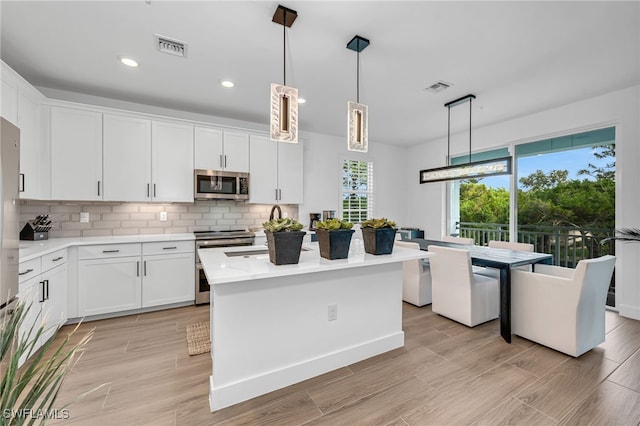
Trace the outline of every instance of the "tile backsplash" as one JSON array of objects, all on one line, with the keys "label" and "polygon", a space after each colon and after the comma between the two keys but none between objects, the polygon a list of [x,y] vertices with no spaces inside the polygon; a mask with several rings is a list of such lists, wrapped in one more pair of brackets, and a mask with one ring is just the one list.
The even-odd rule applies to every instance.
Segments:
[{"label": "tile backsplash", "polygon": [[[222,230],[243,228],[250,229],[262,229],[262,223],[268,220],[272,206],[224,200],[174,204],[99,202],[72,202],[21,200],[20,205],[20,227],[40,214],[49,214],[53,227],[49,232],[49,237],[76,237],[176,233],[188,233],[199,230]],[[293,217],[299,220],[297,205],[281,205],[283,216]],[[85,223],[80,222],[80,212],[89,212],[89,222]],[[160,221],[160,212],[167,212],[167,221]]]}]

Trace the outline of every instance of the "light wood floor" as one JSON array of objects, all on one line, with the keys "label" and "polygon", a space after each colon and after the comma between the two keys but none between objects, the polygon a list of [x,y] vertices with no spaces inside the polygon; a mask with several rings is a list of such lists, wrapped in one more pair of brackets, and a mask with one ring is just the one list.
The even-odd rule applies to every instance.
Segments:
[{"label": "light wood floor", "polygon": [[208,319],[208,306],[182,308],[83,324],[85,330],[95,326],[95,335],[82,358],[65,382],[60,397],[61,403],[103,382],[107,385],[69,407],[70,419],[51,424],[88,425],[268,425],[430,425],[555,425],[639,425],[640,418],[640,321],[629,320],[607,311],[607,335],[605,344],[575,359],[517,337],[508,345],[499,336],[497,320],[471,329],[432,313],[430,306],[419,308],[404,303],[405,347],[387,353],[213,413],[209,412],[208,389],[211,361],[209,353],[191,357],[186,352],[186,324]]}]

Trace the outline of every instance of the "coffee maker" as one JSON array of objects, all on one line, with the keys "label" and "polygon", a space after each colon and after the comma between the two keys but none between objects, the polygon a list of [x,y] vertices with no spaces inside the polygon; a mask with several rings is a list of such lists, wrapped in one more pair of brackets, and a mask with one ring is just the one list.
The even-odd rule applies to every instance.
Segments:
[{"label": "coffee maker", "polygon": [[309,230],[316,230],[317,228],[317,224],[321,219],[321,214],[319,213],[311,213],[309,214],[310,218],[309,225]]},{"label": "coffee maker", "polygon": [[336,211],[334,210],[324,210],[322,214],[322,220],[324,221],[335,218],[336,216]]}]

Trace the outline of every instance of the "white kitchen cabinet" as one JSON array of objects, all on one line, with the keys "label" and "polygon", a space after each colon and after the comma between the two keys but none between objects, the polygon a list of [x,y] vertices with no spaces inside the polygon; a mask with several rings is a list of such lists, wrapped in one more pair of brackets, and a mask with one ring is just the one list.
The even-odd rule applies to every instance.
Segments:
[{"label": "white kitchen cabinet", "polygon": [[[40,317],[43,313],[41,307],[41,288],[42,284],[40,278],[40,274],[34,277],[20,282],[19,287],[19,298],[29,310],[27,312],[21,325],[20,325],[18,334],[20,340],[26,340],[31,341],[35,338],[37,331],[37,326],[40,322]],[[24,354],[19,360],[19,367],[28,359],[27,354]],[[41,345],[41,339],[38,339],[33,349],[32,353],[36,351]]]},{"label": "white kitchen cabinet", "polygon": [[67,265],[65,263],[43,273],[41,278],[45,292],[45,298],[43,306],[45,330],[42,337],[42,344],[55,335],[59,327],[63,325],[67,319]]},{"label": "white kitchen cabinet", "polygon": [[30,90],[26,87],[21,87],[18,94],[18,126],[20,129],[20,198],[27,199],[38,199],[47,198],[49,190],[49,188],[43,188],[43,170],[48,170],[48,164],[46,168],[44,163],[48,163],[48,157],[44,158],[43,154],[48,153],[48,149],[43,149],[42,138],[40,131],[40,116],[42,109],[43,96]]},{"label": "white kitchen cabinet", "polygon": [[127,201],[138,202],[151,201],[151,120],[118,115],[103,114],[103,155],[104,165],[103,176],[104,180],[103,191],[103,200],[108,201]]},{"label": "white kitchen cabinet", "polygon": [[81,317],[94,315],[105,314],[137,309],[141,307],[141,251],[139,242],[134,244],[123,244],[84,246],[78,249],[78,313]]},{"label": "white kitchen cabinet", "polygon": [[195,250],[193,241],[181,241],[177,242],[155,243],[143,243],[143,250],[142,308],[196,300],[195,299],[195,276],[194,267],[195,261],[194,256]]},{"label": "white kitchen cabinet", "polygon": [[276,203],[287,204],[301,204],[303,200],[303,152],[301,143],[294,144],[275,142],[264,136],[250,135],[250,184],[249,203],[270,204]]},{"label": "white kitchen cabinet", "polygon": [[196,169],[239,172],[249,172],[249,135],[243,132],[225,131],[213,128],[195,127],[194,132],[194,150],[195,154],[194,163]]},{"label": "white kitchen cabinet", "polygon": [[77,109],[52,106],[51,111],[50,135],[51,147],[51,197],[55,200],[80,200],[85,201],[102,200],[102,113]]},{"label": "white kitchen cabinet", "polygon": [[1,83],[0,92],[1,97],[0,110],[0,115],[13,124],[18,126],[18,93],[19,79],[13,70],[3,62],[1,62],[0,83]]},{"label": "white kitchen cabinet", "polygon": [[193,185],[194,155],[193,126],[159,121],[152,121],[152,182],[151,193],[154,201],[171,202],[193,202]]}]

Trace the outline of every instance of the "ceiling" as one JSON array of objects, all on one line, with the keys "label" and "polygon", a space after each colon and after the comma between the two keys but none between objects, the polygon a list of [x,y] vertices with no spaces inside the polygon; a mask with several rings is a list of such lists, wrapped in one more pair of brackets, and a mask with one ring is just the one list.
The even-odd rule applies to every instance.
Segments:
[{"label": "ceiling", "polygon": [[[299,107],[300,129],[346,137],[346,103],[356,97],[356,53],[345,46],[356,33],[372,42],[360,55],[360,101],[369,106],[369,137],[371,141],[414,146],[447,134],[447,102],[471,93],[478,97],[473,103],[473,128],[540,111],[640,83],[640,2],[550,2],[316,1],[284,1],[280,4],[297,11],[299,16],[287,33],[287,84],[297,88],[307,103]],[[270,82],[283,83],[283,28],[270,21],[279,2],[267,1],[13,1],[1,0],[1,58],[33,85],[212,115],[268,124]],[[160,53],[155,45],[154,33],[187,42],[186,59]],[[451,132],[468,130],[468,106],[451,108]],[[450,88],[434,95],[424,89],[440,80],[453,84]],[[118,56],[132,56],[140,62],[139,68],[128,68],[119,63]],[[235,87],[227,90],[219,84],[224,79],[234,80]]]}]

